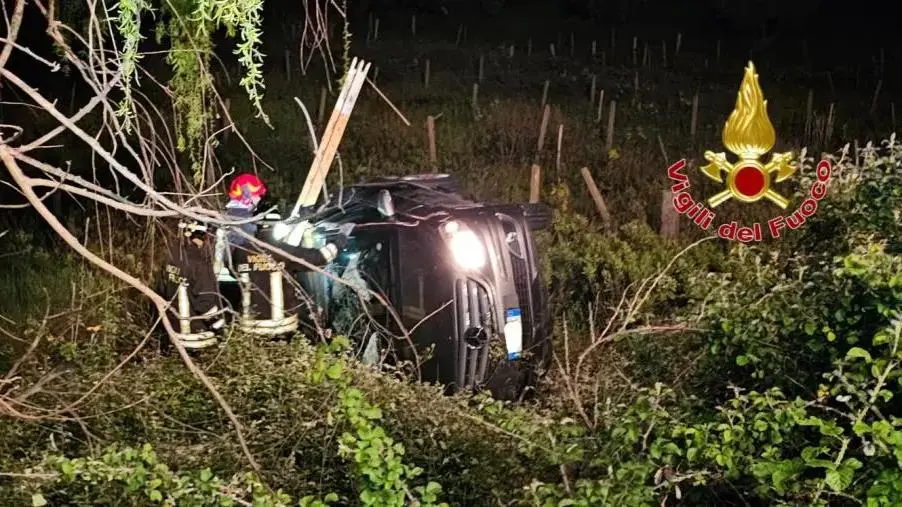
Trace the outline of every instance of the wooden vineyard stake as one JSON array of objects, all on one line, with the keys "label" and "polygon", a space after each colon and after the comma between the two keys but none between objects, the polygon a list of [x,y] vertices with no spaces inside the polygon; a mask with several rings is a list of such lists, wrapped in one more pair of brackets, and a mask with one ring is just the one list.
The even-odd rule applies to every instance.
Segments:
[{"label": "wooden vineyard stake", "polygon": [[[401,120],[407,127],[412,126],[410,122],[404,115],[382,92],[375,84],[375,78],[372,80],[367,77],[366,81],[373,89],[377,93],[381,99],[385,101],[394,112],[398,115]],[[378,67],[375,67],[376,71],[378,71]]]},{"label": "wooden vineyard stake", "polygon": [[380,19],[376,17],[375,21],[373,35],[373,41],[378,40],[379,36],[379,31]]},{"label": "wooden vineyard stake", "polygon": [[[895,133],[896,125],[896,120],[895,107],[894,102],[890,102],[891,120],[891,124],[893,132],[894,133]],[[831,107],[832,109],[832,104]]]},{"label": "wooden vineyard stake", "polygon": [[594,58],[596,56],[597,48],[597,42],[596,40],[592,40],[591,45],[591,56]]},{"label": "wooden vineyard stake", "polygon": [[416,16],[414,13],[411,18],[411,35],[415,37],[416,35]]},{"label": "wooden vineyard stake", "polygon": [[658,144],[665,164],[668,164],[670,161],[669,156],[668,156],[664,145],[663,140],[659,134],[657,137]]},{"label": "wooden vineyard stake", "polygon": [[829,142],[832,137],[834,125],[834,105],[832,102],[829,106],[828,114],[825,126],[825,133],[824,138],[825,142]]},{"label": "wooden vineyard stake", "polygon": [[600,123],[602,120],[603,111],[604,97],[604,89],[601,89],[598,96],[597,108],[596,119],[596,123]]},{"label": "wooden vineyard stake", "polygon": [[435,136],[435,128],[434,117],[430,115],[427,118],[427,133],[428,141],[429,157],[430,163],[435,169],[437,162],[437,158]]},{"label": "wooden vineyard stake", "polygon": [[673,198],[671,190],[662,190],[661,218],[661,224],[660,235],[665,238],[675,238],[679,233],[679,220],[680,216],[677,212],[673,205]]},{"label": "wooden vineyard stake", "polygon": [[540,129],[539,137],[537,143],[537,151],[535,155],[533,164],[531,165],[530,188],[530,202],[533,203],[539,202],[541,183],[541,167],[539,164],[539,160],[542,149],[543,150],[547,127],[550,116],[550,106],[545,104]]},{"label": "wooden vineyard stake", "polygon": [[650,65],[650,60],[648,47],[648,43],[646,42],[643,46],[642,67],[646,67]]},{"label": "wooden vineyard stake", "polygon": [[480,54],[478,64],[478,76],[477,78],[478,82],[482,82],[484,75],[484,55]]},{"label": "wooden vineyard stake", "polygon": [[611,101],[609,109],[608,122],[606,134],[606,151],[610,151],[613,146],[613,141],[615,121],[616,109],[616,101]]},{"label": "wooden vineyard stake", "polygon": [[559,127],[557,141],[557,145],[555,162],[555,166],[558,177],[560,177],[561,165],[562,140],[563,134],[563,124],[559,124]]},{"label": "wooden vineyard stake", "polygon": [[463,29],[463,25],[459,25],[457,32],[456,40],[455,44],[459,47],[462,41]]},{"label": "wooden vineyard stake", "polygon": [[597,76],[593,74],[591,78],[590,93],[589,92],[590,104],[590,109],[593,105],[594,106],[596,87]]},{"label": "wooden vineyard stake", "polygon": [[508,57],[511,59],[513,59],[515,54],[515,45],[513,44],[512,43],[509,47],[509,52]]},{"label": "wooden vineyard stake", "polygon": [[284,50],[285,62],[286,78],[289,83],[291,80],[291,54],[290,50]]},{"label": "wooden vineyard stake", "polygon": [[640,89],[639,88],[639,73],[637,70],[634,74],[634,106],[637,107],[640,105],[639,98]]},{"label": "wooden vineyard stake", "polygon": [[320,99],[319,103],[318,114],[318,124],[322,127],[324,119],[326,105],[327,91],[325,87],[321,87]]},{"label": "wooden vineyard stake", "polygon": [[638,66],[637,55],[637,45],[638,39],[635,35],[633,38],[632,49],[632,62],[634,67]]},{"label": "wooden vineyard stake", "polygon": [[876,111],[879,94],[881,90],[882,86],[882,80],[878,80],[874,93],[871,105],[870,112],[873,115]]},{"label": "wooden vineyard stake", "polygon": [[611,218],[607,206],[594,180],[588,167],[583,167],[580,172],[588,188],[591,197],[602,219],[603,225],[606,230],[610,230]]},{"label": "wooden vineyard stake", "polygon": [[681,48],[682,38],[682,34],[680,31],[677,35],[675,46],[674,55],[674,59],[679,53]]},{"label": "wooden vineyard stake", "polygon": [[552,43],[549,48],[550,49],[550,53],[552,58],[556,58],[556,56],[555,45]]},{"label": "wooden vineyard stake", "polygon": [[428,90],[430,79],[430,60],[426,58],[425,62],[424,81],[424,88]]},{"label": "wooden vineyard stake", "polygon": [[541,178],[541,167],[537,164],[531,164],[530,185],[530,192],[529,203],[538,203],[540,198]]},{"label": "wooden vineyard stake", "polygon": [[374,67],[372,82],[374,83],[378,80],[379,72],[379,67]]},{"label": "wooden vineyard stake", "polygon": [[544,146],[545,137],[547,132],[547,128],[550,117],[550,105],[545,105],[544,107],[539,136],[537,144],[537,151],[535,160],[538,162],[538,158]]},{"label": "wooden vineyard stake", "polygon": [[348,121],[371,64],[354,57],[330,119],[325,129],[318,149],[309,171],[304,185],[293,210],[291,216],[297,216],[302,206],[311,206],[316,203],[318,196],[324,185],[327,174]]},{"label": "wooden vineyard stake", "polygon": [[543,90],[541,100],[541,106],[544,107],[546,106],[548,93],[550,84],[550,80],[546,80],[543,85]]},{"label": "wooden vineyard stake", "polygon": [[471,100],[471,104],[474,114],[478,114],[478,93],[479,87],[478,83],[474,83],[472,89]]}]

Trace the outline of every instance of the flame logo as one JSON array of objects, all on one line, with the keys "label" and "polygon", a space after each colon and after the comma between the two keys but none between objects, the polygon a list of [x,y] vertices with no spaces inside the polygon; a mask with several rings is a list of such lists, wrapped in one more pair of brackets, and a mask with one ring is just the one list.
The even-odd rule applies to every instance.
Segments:
[{"label": "flame logo", "polygon": [[723,144],[731,152],[744,159],[756,159],[773,148],[776,138],[776,133],[767,113],[767,102],[764,98],[753,63],[749,61],[737,97],[735,108],[727,120],[722,135]]},{"label": "flame logo", "polygon": [[753,62],[748,62],[734,109],[726,121],[722,135],[723,145],[740,159],[735,163],[729,162],[724,153],[705,152],[704,157],[710,163],[700,168],[701,172],[713,180],[723,183],[722,172],[726,175],[727,188],[708,199],[708,204],[713,208],[732,198],[748,203],[766,198],[785,210],[790,201],[770,188],[772,174],[776,182],[784,181],[796,171],[797,165],[792,159],[792,152],[774,153],[765,165],[758,159],[775,147],[776,133],[767,113],[767,102],[764,98]]}]

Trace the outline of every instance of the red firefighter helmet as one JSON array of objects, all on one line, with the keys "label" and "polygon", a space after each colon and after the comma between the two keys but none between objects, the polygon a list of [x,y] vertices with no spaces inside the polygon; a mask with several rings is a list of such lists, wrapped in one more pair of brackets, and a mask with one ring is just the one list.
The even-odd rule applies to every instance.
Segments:
[{"label": "red firefighter helmet", "polygon": [[264,196],[267,190],[265,184],[256,175],[249,173],[244,173],[235,177],[230,184],[228,193],[230,200],[234,200],[238,201],[247,202],[254,200],[258,200]]}]

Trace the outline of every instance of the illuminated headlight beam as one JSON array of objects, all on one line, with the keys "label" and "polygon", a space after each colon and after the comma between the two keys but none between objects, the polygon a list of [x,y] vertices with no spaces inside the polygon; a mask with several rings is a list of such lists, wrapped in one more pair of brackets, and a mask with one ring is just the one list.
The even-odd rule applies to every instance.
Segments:
[{"label": "illuminated headlight beam", "polygon": [[481,269],[486,264],[486,254],[484,246],[474,232],[468,229],[463,229],[455,222],[450,222],[446,225],[445,230],[448,234],[448,240],[450,249],[455,260],[462,268],[469,270]]}]

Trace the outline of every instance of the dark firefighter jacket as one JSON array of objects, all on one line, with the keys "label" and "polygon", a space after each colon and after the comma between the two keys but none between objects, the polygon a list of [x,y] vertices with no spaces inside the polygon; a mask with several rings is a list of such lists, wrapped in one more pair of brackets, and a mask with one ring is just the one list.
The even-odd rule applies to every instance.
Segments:
[{"label": "dark firefighter jacket", "polygon": [[[273,302],[271,283],[271,273],[282,272],[282,294],[283,306],[286,314],[296,313],[301,303],[297,290],[297,274],[309,270],[306,266],[256,245],[249,243],[243,247],[235,248],[233,255],[235,269],[239,275],[248,274],[250,286],[250,310],[251,318],[262,320],[271,319]],[[321,267],[332,261],[337,253],[337,248],[331,244],[323,248],[312,248],[296,247],[280,242],[276,242],[268,235],[260,234],[259,239],[287,253],[291,256],[301,259],[314,266]]]},{"label": "dark firefighter jacket", "polygon": [[218,312],[219,300],[218,283],[213,270],[212,259],[207,247],[198,247],[188,240],[175,241],[169,248],[167,263],[164,269],[162,283],[162,295],[171,302],[173,311],[166,312],[175,332],[186,333],[176,316],[181,311],[178,290],[180,285],[186,284],[187,299],[191,320],[189,333],[197,333],[207,330],[208,322],[201,318],[197,318]]}]

